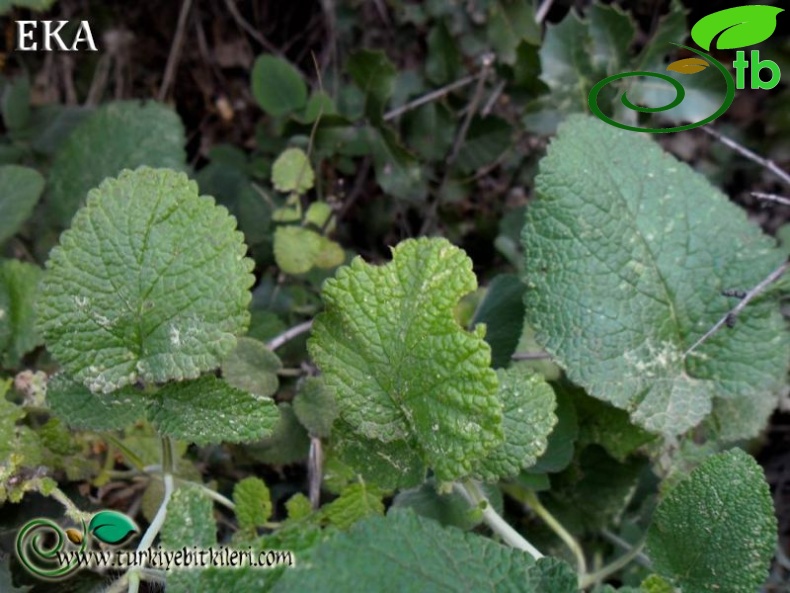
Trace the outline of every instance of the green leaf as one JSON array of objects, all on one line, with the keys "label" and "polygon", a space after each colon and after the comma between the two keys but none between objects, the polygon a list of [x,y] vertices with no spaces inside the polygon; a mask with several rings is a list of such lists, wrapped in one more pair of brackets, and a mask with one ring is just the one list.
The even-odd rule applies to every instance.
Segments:
[{"label": "green leaf", "polygon": [[23,129],[28,125],[31,113],[30,104],[30,83],[27,76],[20,76],[6,83],[2,96],[2,115],[5,126],[12,134]]},{"label": "green leaf", "polygon": [[512,65],[516,62],[516,49],[522,41],[528,41],[536,45],[540,45],[541,37],[540,27],[536,22],[532,3],[525,0],[498,0],[489,4],[489,12],[487,24],[487,37],[497,55],[498,61]]},{"label": "green leaf", "polygon": [[287,571],[272,590],[276,593],[291,591],[321,591],[327,593],[354,591],[380,591],[384,582],[386,590],[404,593],[431,591],[453,592],[484,591],[528,591],[532,593],[572,593],[577,591],[577,576],[568,565],[552,559],[543,559],[537,563],[525,552],[498,544],[490,539],[451,528],[442,528],[434,521],[422,518],[407,511],[395,511],[386,516],[367,519],[357,524],[347,533],[338,535],[315,549],[308,563],[298,563],[295,568]]},{"label": "green leaf", "polygon": [[248,477],[235,484],[233,492],[233,500],[236,506],[235,513],[241,529],[254,529],[265,525],[272,515],[272,504],[270,492],[265,482],[257,477]]},{"label": "green leaf", "polygon": [[135,522],[126,515],[117,511],[107,510],[103,510],[93,515],[88,526],[88,533],[105,544],[115,545],[119,545],[125,542],[134,534],[139,533],[139,529]]},{"label": "green leaf", "polygon": [[11,10],[14,7],[27,8],[36,11],[44,11],[49,9],[55,2],[55,0],[0,0],[0,14],[4,14]]},{"label": "green leaf", "polygon": [[284,116],[303,108],[307,101],[307,87],[300,73],[291,64],[284,60],[270,55],[261,55],[256,60],[251,74],[253,95],[258,103],[265,112],[274,116]]},{"label": "green leaf", "polygon": [[419,161],[408,151],[401,144],[395,133],[386,126],[378,130],[371,130],[371,148],[373,155],[377,181],[385,193],[397,198],[415,201],[422,200],[427,192],[427,183]]},{"label": "green leaf", "polygon": [[692,40],[708,52],[713,41],[718,35],[715,48],[719,50],[737,49],[760,43],[771,37],[776,29],[777,23],[777,15],[785,10],[774,6],[759,5],[757,6],[740,6],[718,11],[704,17],[695,24],[691,31]]},{"label": "green leaf", "polygon": [[302,195],[314,187],[314,172],[306,153],[301,148],[289,148],[281,153],[272,166],[272,183],[277,190],[283,192],[295,192]]},{"label": "green leaf", "polygon": [[312,507],[309,498],[300,492],[299,492],[287,500],[285,504],[289,520],[298,520],[309,516],[312,512]]},{"label": "green leaf", "polygon": [[0,166],[0,244],[13,236],[30,216],[44,189],[44,179],[36,170],[15,165]]},{"label": "green leaf", "polygon": [[432,102],[424,105],[411,113],[407,120],[405,137],[410,148],[421,158],[428,161],[443,160],[450,152],[456,135],[456,123],[453,117],[453,113],[446,106]]},{"label": "green leaf", "polygon": [[[171,498],[167,508],[167,513],[160,535],[162,548],[168,550],[179,550],[186,548],[188,552],[195,548],[204,549],[216,546],[217,540],[216,533],[217,527],[214,519],[212,502],[197,486],[183,485],[176,489]],[[204,570],[200,569],[182,569],[166,571],[166,584],[168,593],[188,593],[217,590],[203,587]]]},{"label": "green leaf", "polygon": [[675,588],[668,582],[661,577],[655,574],[651,574],[641,583],[640,588],[636,590],[636,593],[675,593]]},{"label": "green leaf", "polygon": [[765,581],[777,541],[777,525],[770,492],[761,468],[753,458],[741,450],[735,449],[709,458],[671,491],[658,507],[648,534],[648,550],[655,570],[660,575],[673,580],[685,592],[694,593],[726,591],[734,593],[751,593],[761,587]]},{"label": "green leaf", "polygon": [[0,365],[13,368],[17,365],[22,356],[41,343],[41,339],[35,328],[36,315],[35,303],[42,274],[42,270],[37,266],[16,260],[0,260]]},{"label": "green leaf", "polygon": [[283,367],[280,359],[261,342],[247,337],[238,338],[236,348],[223,360],[221,368],[223,378],[231,385],[236,388],[261,397],[269,397],[275,394],[280,384],[276,373]]},{"label": "green leaf", "polygon": [[330,436],[333,423],[338,414],[338,406],[333,393],[321,377],[307,377],[293,401],[293,409],[299,421],[311,434],[325,439]]},{"label": "green leaf", "polygon": [[201,445],[222,442],[239,443],[253,441],[271,435],[279,419],[276,403],[268,397],[259,397],[234,387],[210,374],[192,381],[167,384],[157,392],[148,410],[149,419],[154,423],[160,433]]},{"label": "green leaf", "polygon": [[471,123],[465,140],[458,153],[456,164],[464,172],[471,173],[482,167],[490,165],[495,162],[506,151],[511,149],[512,144],[513,126],[501,118],[491,116],[484,118],[474,118]]},{"label": "green leaf", "polygon": [[307,228],[299,226],[278,226],[275,231],[274,238],[274,253],[276,262],[283,272],[290,274],[302,274],[307,272],[313,267],[321,252],[323,243],[321,235]]},{"label": "green leaf", "polygon": [[307,459],[310,445],[310,440],[305,430],[299,423],[290,404],[286,402],[277,405],[277,420],[273,432],[265,437],[260,442],[247,446],[248,450],[255,459],[270,464],[284,465]]},{"label": "green leaf", "polygon": [[746,214],[698,174],[663,151],[648,138],[615,128],[592,118],[573,117],[561,129],[543,162],[536,183],[540,199],[529,208],[524,231],[527,323],[536,328],[539,340],[574,381],[593,396],[630,412],[632,421],[647,430],[669,436],[680,434],[700,423],[711,411],[713,398],[761,398],[783,386],[790,345],[778,308],[769,298],[750,305],[735,328],[719,332],[688,355],[684,354],[732,305],[720,292],[728,287],[753,287],[784,260],[784,254],[746,218]]},{"label": "green leaf", "polygon": [[425,76],[433,83],[437,85],[444,85],[458,78],[463,66],[460,53],[453,38],[444,22],[440,22],[431,29],[427,37],[427,56],[425,62]]},{"label": "green leaf", "polygon": [[397,70],[382,50],[375,50],[361,49],[351,54],[347,62],[347,69],[355,84],[361,89],[365,96],[365,113],[368,118],[375,123],[380,123],[386,104],[392,93]]},{"label": "green leaf", "polygon": [[362,481],[350,485],[343,490],[338,498],[321,508],[321,516],[331,524],[342,530],[346,530],[358,521],[372,515],[384,515],[384,505],[382,501],[385,492],[375,486],[366,484]]},{"label": "green leaf", "polygon": [[48,193],[46,199],[50,210],[59,226],[66,227],[90,190],[98,186],[105,178],[118,176],[123,169],[133,169],[142,165],[180,170],[185,169],[185,135],[183,126],[177,114],[170,108],[152,101],[141,103],[134,101],[122,101],[104,105],[82,121],[68,137],[56,156],[50,173]]},{"label": "green leaf", "polygon": [[61,245],[52,250],[39,299],[40,326],[48,347],[69,375],[86,385],[91,391],[107,393],[138,381],[157,382],[195,378],[202,372],[216,368],[236,344],[236,335],[242,333],[248,325],[252,261],[244,257],[246,252],[242,234],[235,230],[235,220],[208,196],[198,196],[197,184],[178,172],[144,167],[104,181],[100,187],[90,192],[87,205],[75,216],[73,227],[61,235]]},{"label": "green leaf", "polygon": [[121,429],[144,417],[146,412],[146,401],[133,387],[127,387],[109,394],[94,394],[83,385],[61,373],[51,378],[47,385],[46,400],[55,415],[74,428],[101,431]]},{"label": "green leaf", "polygon": [[504,442],[489,452],[474,470],[474,475],[488,482],[495,482],[502,478],[508,478],[517,475],[522,468],[534,465],[538,457],[546,451],[548,443],[548,437],[557,421],[554,411],[556,404],[553,390],[541,376],[519,365],[510,369],[498,371],[499,387],[498,395],[503,405],[503,420]]},{"label": "green leaf", "polygon": [[575,444],[579,434],[579,426],[577,413],[574,403],[576,399],[574,390],[563,384],[558,384],[554,386],[556,402],[555,414],[558,420],[548,439],[548,445],[546,451],[538,460],[536,464],[529,469],[529,473],[555,473],[564,470],[572,461],[575,448]]},{"label": "green leaf", "polygon": [[471,260],[460,250],[443,239],[406,240],[393,249],[393,262],[383,266],[372,266],[357,258],[324,284],[322,295],[327,309],[316,317],[308,349],[337,398],[341,417],[360,436],[385,442],[410,440],[441,480],[450,480],[468,474],[476,463],[502,441],[501,405],[497,398],[497,376],[490,367],[490,349],[483,339],[483,327],[469,333],[460,328],[452,315],[459,298],[477,288]]},{"label": "green leaf", "polygon": [[485,296],[479,305],[472,320],[472,326],[481,323],[486,325],[486,341],[491,346],[492,356],[492,366],[496,368],[510,366],[511,357],[515,351],[522,333],[524,313],[524,296],[525,286],[516,275],[508,274],[502,274],[494,278],[488,286]]}]

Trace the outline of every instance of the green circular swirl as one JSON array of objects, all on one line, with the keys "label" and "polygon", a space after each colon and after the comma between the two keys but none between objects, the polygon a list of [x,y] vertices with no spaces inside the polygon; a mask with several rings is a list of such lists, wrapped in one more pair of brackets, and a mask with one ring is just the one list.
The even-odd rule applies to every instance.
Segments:
[{"label": "green circular swirl", "polygon": [[602,112],[597,103],[600,91],[608,84],[623,78],[638,76],[644,76],[658,78],[672,84],[676,91],[676,98],[667,105],[653,108],[637,106],[628,99],[625,91],[621,96],[621,101],[627,108],[644,113],[656,113],[672,109],[681,103],[685,97],[685,90],[680,82],[665,74],[640,71],[617,74],[603,79],[592,88],[588,97],[588,103],[591,110],[602,121],[619,128],[630,131],[653,133],[667,133],[684,131],[696,128],[711,122],[721,116],[731,105],[735,96],[735,83],[729,71],[716,59],[696,49],[686,46],[674,44],[687,49],[708,60],[717,68],[724,78],[727,86],[724,102],[716,112],[699,122],[667,128],[643,128],[619,123]]},{"label": "green circular swirl", "polygon": [[[18,532],[16,540],[16,549],[19,560],[29,572],[43,579],[51,580],[63,578],[79,568],[79,563],[75,560],[64,566],[56,562],[57,554],[63,551],[67,536],[61,527],[50,519],[40,518],[29,522]],[[45,548],[40,544],[40,539],[46,532],[55,533],[56,541],[52,547]],[[87,543],[87,530],[84,522],[82,522],[83,537],[79,551],[84,551]]]}]

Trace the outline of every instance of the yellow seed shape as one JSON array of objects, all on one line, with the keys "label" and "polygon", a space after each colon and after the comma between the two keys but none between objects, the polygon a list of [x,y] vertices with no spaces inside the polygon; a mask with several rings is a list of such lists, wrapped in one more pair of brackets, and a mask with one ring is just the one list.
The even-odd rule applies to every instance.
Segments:
[{"label": "yellow seed shape", "polygon": [[83,539],[82,533],[78,530],[73,528],[69,528],[65,530],[65,531],[68,538],[71,542],[77,545],[81,544]]},{"label": "yellow seed shape", "polygon": [[709,66],[709,63],[705,60],[700,58],[693,57],[689,58],[678,60],[666,66],[668,71],[674,71],[683,74],[694,74],[700,72]]}]

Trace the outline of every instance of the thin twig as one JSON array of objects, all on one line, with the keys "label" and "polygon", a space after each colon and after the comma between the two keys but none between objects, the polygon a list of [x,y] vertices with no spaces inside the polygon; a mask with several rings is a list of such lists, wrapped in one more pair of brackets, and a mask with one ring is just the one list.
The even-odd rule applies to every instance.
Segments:
[{"label": "thin twig", "polygon": [[752,196],[762,200],[771,201],[778,203],[783,205],[790,206],[790,198],[785,197],[774,194],[759,192],[751,192]]},{"label": "thin twig", "polygon": [[[603,537],[612,543],[626,551],[629,551],[633,549],[632,545],[609,530],[605,529],[600,533]],[[640,552],[635,557],[635,561],[644,567],[652,570],[652,564],[649,558]]]},{"label": "thin twig", "polygon": [[158,97],[158,101],[164,101],[166,97],[174,77],[177,66],[180,58],[188,16],[192,4],[192,0],[183,0],[177,23],[177,27],[166,66],[162,84],[159,90]]},{"label": "thin twig", "polygon": [[481,76],[482,72],[478,74],[465,77],[433,91],[399,107],[391,110],[383,115],[383,121],[390,121],[397,118],[407,112],[417,108],[425,104],[441,98],[453,91],[468,85],[473,82]]},{"label": "thin twig", "polygon": [[785,184],[790,185],[790,175],[779,167],[774,161],[762,157],[741,145],[737,142],[723,135],[719,132],[707,126],[703,126],[701,129],[718,140],[722,143],[746,158],[766,168],[776,176],[782,180]]},{"label": "thin twig", "polygon": [[725,325],[731,325],[737,317],[749,303],[765,291],[768,287],[782,276],[790,266],[790,261],[786,261],[777,268],[757,285],[746,293],[739,303],[726,314],[709,330],[690,347],[684,354],[684,358],[697,348]]},{"label": "thin twig", "polygon": [[541,24],[546,17],[553,4],[554,0],[544,0],[538,9],[535,14],[535,19],[537,24]]},{"label": "thin twig", "polygon": [[507,82],[503,80],[497,85],[491,94],[489,98],[481,111],[481,114],[483,117],[487,117],[491,111],[504,90]]},{"label": "thin twig", "polygon": [[517,361],[543,360],[552,358],[551,354],[544,352],[523,352],[521,353],[514,353],[511,358],[512,360]]},{"label": "thin twig", "polygon": [[246,21],[239,12],[235,4],[235,0],[225,0],[225,3],[232,17],[239,27],[245,31],[263,47],[272,54],[282,57],[282,52],[262,35],[262,34]]},{"label": "thin twig", "polygon": [[494,63],[494,55],[489,53],[482,57],[482,67],[477,81],[477,85],[466,115],[455,141],[451,153],[447,160],[448,169],[451,164],[455,161],[462,145],[465,140],[474,115],[476,114],[484,92],[486,79]]},{"label": "thin twig", "polygon": [[311,329],[313,321],[310,320],[299,324],[291,328],[277,336],[267,343],[267,347],[272,351],[277,349],[296,337],[305,333]]}]

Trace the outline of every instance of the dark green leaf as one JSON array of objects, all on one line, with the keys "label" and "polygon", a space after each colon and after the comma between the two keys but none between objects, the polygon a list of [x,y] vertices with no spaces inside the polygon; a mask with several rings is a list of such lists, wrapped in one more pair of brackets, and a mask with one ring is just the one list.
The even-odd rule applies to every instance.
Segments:
[{"label": "dark green leaf", "polygon": [[300,73],[289,63],[283,59],[270,55],[261,55],[256,60],[251,74],[253,95],[261,108],[269,114],[275,116],[282,116],[290,114],[304,107],[307,101],[307,87]]},{"label": "dark green leaf", "polygon": [[502,274],[494,278],[489,285],[484,298],[479,305],[472,320],[471,325],[482,323],[486,325],[486,340],[491,347],[492,355],[492,366],[496,368],[509,366],[522,332],[524,312],[524,304],[523,297],[526,287],[517,276],[510,274]]},{"label": "dark green leaf", "polygon": [[348,58],[347,65],[348,71],[355,83],[363,91],[365,98],[365,114],[372,122],[377,123],[381,122],[385,106],[393,91],[393,85],[397,70],[383,51],[362,49],[355,52]]}]

